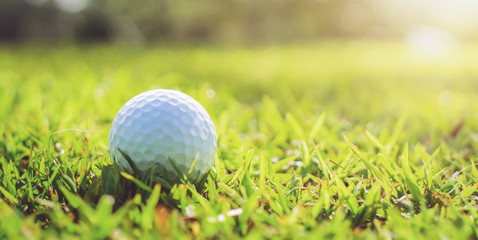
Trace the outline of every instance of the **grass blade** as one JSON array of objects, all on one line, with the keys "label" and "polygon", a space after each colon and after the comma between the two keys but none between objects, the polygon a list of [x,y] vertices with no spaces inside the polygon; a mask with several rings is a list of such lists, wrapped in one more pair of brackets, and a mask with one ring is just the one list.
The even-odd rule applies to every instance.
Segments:
[{"label": "grass blade", "polygon": [[386,190],[387,192],[391,190],[391,184],[390,180],[385,177],[381,171],[360,152],[356,146],[352,144],[345,134],[343,134],[343,138],[344,137],[347,144],[354,154],[358,156],[360,160],[364,163],[368,170],[370,170],[374,176],[378,178],[378,179]]},{"label": "grass blade", "polygon": [[127,173],[123,172],[121,172],[121,175],[128,180],[132,181],[134,183],[140,188],[148,192],[149,193],[151,193],[153,189],[141,181],[137,179],[131,175]]}]

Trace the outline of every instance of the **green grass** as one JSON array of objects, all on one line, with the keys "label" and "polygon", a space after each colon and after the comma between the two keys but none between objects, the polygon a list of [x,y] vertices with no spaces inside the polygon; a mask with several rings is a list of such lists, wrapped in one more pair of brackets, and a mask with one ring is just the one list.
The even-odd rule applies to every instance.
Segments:
[{"label": "green grass", "polygon": [[[476,65],[478,46],[464,46],[451,55],[430,57],[416,55],[405,46],[395,43],[353,42],[325,42],[311,45],[260,48],[155,46],[147,48],[101,46],[63,47],[0,46],[0,233],[0,238],[77,238],[88,239],[159,238],[274,238],[443,239],[477,239],[478,139],[478,69]],[[178,89],[192,96],[206,108],[214,121],[218,136],[218,148],[214,167],[203,183],[196,186],[185,180],[173,186],[157,184],[148,176],[136,177],[120,172],[112,164],[107,147],[109,127],[116,113],[127,100],[144,91],[155,88]]]}]

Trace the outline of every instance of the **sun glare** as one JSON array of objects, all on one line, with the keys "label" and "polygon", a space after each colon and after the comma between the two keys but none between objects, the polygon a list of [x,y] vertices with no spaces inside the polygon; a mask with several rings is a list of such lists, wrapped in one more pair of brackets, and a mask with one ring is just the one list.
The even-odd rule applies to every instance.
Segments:
[{"label": "sun glare", "polygon": [[419,55],[427,57],[433,57],[448,56],[455,51],[460,42],[472,37],[478,27],[478,1],[472,0],[420,0],[416,1],[408,0],[400,2],[403,4],[408,3],[408,8],[418,16],[414,16],[414,20],[411,25],[411,29],[405,38],[405,42],[409,45],[413,52]]},{"label": "sun glare", "polygon": [[445,56],[451,53],[454,49],[457,44],[457,41],[453,35],[443,30],[429,26],[420,26],[411,32],[407,37],[406,41],[410,46],[414,52],[424,56],[429,56],[434,57]]},{"label": "sun glare", "polygon": [[75,13],[80,12],[89,6],[90,0],[55,0],[55,5],[60,9],[63,11],[71,13]]}]

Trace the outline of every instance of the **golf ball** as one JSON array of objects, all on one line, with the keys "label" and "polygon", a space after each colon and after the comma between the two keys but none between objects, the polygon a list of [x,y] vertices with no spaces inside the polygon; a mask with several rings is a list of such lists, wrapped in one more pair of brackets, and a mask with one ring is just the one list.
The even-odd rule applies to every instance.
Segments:
[{"label": "golf ball", "polygon": [[[188,95],[174,90],[158,89],[142,93],[129,100],[120,110],[114,119],[109,134],[109,156],[116,161],[119,167],[125,171],[132,173],[133,170],[128,162],[118,150],[119,148],[130,157],[139,172],[143,172],[153,167],[154,174],[173,184],[178,180],[178,172],[175,167],[190,180],[194,182],[202,178],[213,165],[217,144],[217,137],[214,125],[206,110],[196,101]],[[197,159],[192,172],[188,174],[196,158]],[[175,166],[171,165],[172,160]]]}]

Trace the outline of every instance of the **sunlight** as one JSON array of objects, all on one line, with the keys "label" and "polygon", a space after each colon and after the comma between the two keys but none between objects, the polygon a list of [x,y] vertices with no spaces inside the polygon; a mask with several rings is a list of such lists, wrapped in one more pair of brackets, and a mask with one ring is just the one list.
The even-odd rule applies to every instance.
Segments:
[{"label": "sunlight", "polygon": [[425,11],[429,13],[429,16],[433,22],[435,22],[441,26],[455,31],[459,34],[466,35],[477,27],[478,19],[478,1],[470,0],[442,0],[434,1],[428,0],[427,3],[433,7],[428,7]]},{"label": "sunlight", "polygon": [[478,1],[472,0],[406,0],[390,1],[381,1],[370,3],[373,5],[371,13],[376,14],[377,19],[381,19],[380,26],[385,27],[390,34],[396,36],[404,34],[406,36],[423,27],[420,26],[429,26],[451,35],[457,39],[466,41],[476,39],[478,36],[477,28],[478,30]]},{"label": "sunlight", "polygon": [[55,0],[55,5],[60,9],[63,11],[70,13],[75,13],[80,12],[89,6],[90,0]]},{"label": "sunlight", "polygon": [[419,54],[419,55],[435,57],[441,56],[445,56],[451,53],[454,49],[457,44],[457,42],[453,35],[443,30],[429,26],[420,26],[408,34],[406,41],[415,53]]}]

